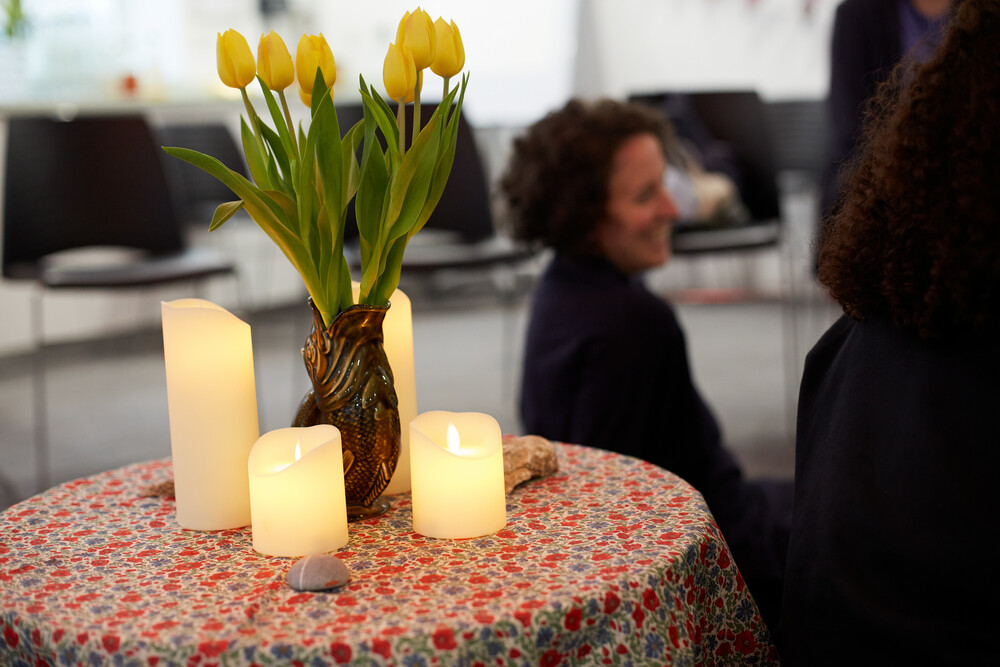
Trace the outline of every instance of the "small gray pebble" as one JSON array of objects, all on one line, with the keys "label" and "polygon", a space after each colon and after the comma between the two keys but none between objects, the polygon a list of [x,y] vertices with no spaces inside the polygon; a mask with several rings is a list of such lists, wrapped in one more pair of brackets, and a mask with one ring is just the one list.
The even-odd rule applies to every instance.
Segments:
[{"label": "small gray pebble", "polygon": [[340,559],[333,555],[324,553],[308,555],[295,562],[288,571],[287,578],[288,583],[293,589],[301,591],[317,591],[335,588],[347,583],[351,577],[348,568]]}]

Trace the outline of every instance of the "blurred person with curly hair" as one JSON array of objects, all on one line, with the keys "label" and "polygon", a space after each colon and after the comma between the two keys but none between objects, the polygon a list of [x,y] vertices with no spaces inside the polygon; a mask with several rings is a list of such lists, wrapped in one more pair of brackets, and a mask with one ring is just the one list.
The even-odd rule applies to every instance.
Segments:
[{"label": "blurred person with curly hair", "polygon": [[681,476],[702,493],[732,551],[737,564],[769,625],[777,622],[791,513],[791,482],[747,481],[732,455],[724,447],[717,422],[697,390],[691,376],[684,335],[671,306],[644,286],[641,273],[669,261],[670,231],[678,210],[664,186],[668,157],[677,148],[667,118],[646,107],[606,100],[588,104],[575,100],[538,121],[517,141],[502,183],[515,236],[550,248],[554,252],[534,295],[526,341],[521,390],[521,414],[525,430],[548,438],[601,448],[641,458]]},{"label": "blurred person with curly hair", "polygon": [[784,665],[997,664],[996,628],[1000,625],[1000,583],[992,553],[1000,511],[996,486],[1000,462],[1000,131],[1000,4],[994,0],[958,0],[940,50],[922,66],[900,67],[878,93],[861,152],[818,250],[818,277],[846,312],[818,342],[808,356],[800,392],[796,457],[795,504],[781,627]]}]

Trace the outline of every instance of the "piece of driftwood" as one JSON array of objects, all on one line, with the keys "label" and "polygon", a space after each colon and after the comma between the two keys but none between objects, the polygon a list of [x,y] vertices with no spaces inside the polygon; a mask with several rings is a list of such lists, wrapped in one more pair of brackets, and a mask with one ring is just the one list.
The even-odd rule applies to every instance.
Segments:
[{"label": "piece of driftwood", "polygon": [[558,471],[558,461],[554,445],[548,440],[539,436],[529,435],[525,436],[507,436],[502,441],[504,465],[505,493],[509,494],[519,484],[533,478],[545,476]]}]

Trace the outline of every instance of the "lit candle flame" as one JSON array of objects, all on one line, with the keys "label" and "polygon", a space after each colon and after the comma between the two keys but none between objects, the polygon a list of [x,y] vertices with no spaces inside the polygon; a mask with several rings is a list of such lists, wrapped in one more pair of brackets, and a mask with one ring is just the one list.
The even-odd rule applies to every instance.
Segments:
[{"label": "lit candle flame", "polygon": [[294,460],[290,462],[282,464],[277,465],[274,470],[275,473],[279,472],[289,467],[294,463],[301,459],[301,440],[299,439],[296,444],[294,452]]},{"label": "lit candle flame", "polygon": [[460,436],[456,427],[449,421],[446,437],[446,443],[450,452],[454,453],[458,453],[460,449]]}]

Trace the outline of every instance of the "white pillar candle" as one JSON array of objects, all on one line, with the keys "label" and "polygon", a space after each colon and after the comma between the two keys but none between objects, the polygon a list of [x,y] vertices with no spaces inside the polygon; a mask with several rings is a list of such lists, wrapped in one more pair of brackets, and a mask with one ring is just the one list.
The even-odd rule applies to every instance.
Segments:
[{"label": "white pillar candle", "polygon": [[250,524],[250,508],[246,464],[251,449],[259,434],[250,326],[219,306],[201,299],[181,299],[161,304],[169,419],[177,521],[182,528],[198,530],[219,530],[241,527]]},{"label": "white pillar candle", "polygon": [[434,411],[417,416],[410,424],[410,449],[413,523],[415,532],[434,538],[470,538],[494,533],[506,526],[506,503],[500,426],[494,418],[480,413],[457,413]]},{"label": "white pillar candle", "polygon": [[254,444],[246,469],[249,477],[253,548],[267,555],[296,557],[336,550],[348,543],[348,535],[341,437],[339,430],[330,424],[301,428],[284,428],[266,433]]},{"label": "white pillar candle", "polygon": [[[414,362],[412,311],[410,299],[402,290],[396,289],[390,298],[390,306],[383,323],[384,348],[393,374],[394,386],[396,392],[401,429],[401,446],[400,455],[393,475],[383,494],[388,495],[410,492],[411,484],[409,445],[409,423],[417,416],[417,404]],[[358,299],[360,287],[359,283],[353,282],[354,300]]]},{"label": "white pillar candle", "polygon": [[385,349],[393,374],[401,428],[401,447],[400,454],[393,476],[383,494],[390,495],[411,492],[410,439],[409,423],[417,416],[417,403],[414,362],[413,334],[411,302],[405,293],[397,289],[390,298],[390,309],[386,316],[383,327]]}]

